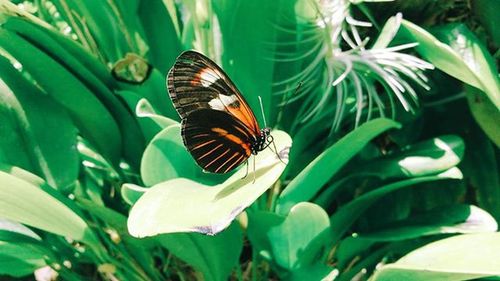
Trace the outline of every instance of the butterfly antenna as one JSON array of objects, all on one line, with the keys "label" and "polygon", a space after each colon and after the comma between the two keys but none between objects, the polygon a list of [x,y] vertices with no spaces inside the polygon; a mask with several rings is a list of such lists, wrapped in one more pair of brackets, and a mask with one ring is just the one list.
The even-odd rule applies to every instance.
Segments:
[{"label": "butterfly antenna", "polygon": [[260,107],[263,119],[265,129],[266,128],[267,128],[266,118],[265,115],[264,111],[263,104],[261,96],[258,96],[259,101],[260,105]]},{"label": "butterfly antenna", "polygon": [[[288,94],[289,92],[287,93],[282,95],[282,100],[280,104],[279,105],[281,108],[277,118],[276,125],[280,124],[281,120],[283,116],[283,112],[286,107],[288,104],[290,95]],[[300,81],[294,91],[293,96],[296,96],[299,90],[300,89],[304,82],[302,81]]]}]

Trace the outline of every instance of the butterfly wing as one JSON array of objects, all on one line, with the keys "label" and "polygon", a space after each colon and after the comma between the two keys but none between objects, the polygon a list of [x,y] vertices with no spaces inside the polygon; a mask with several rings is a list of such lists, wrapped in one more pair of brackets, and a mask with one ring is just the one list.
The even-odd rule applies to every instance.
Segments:
[{"label": "butterfly wing", "polygon": [[182,119],[188,117],[191,113],[200,109],[209,109],[217,111],[223,111],[229,114],[238,120],[251,130],[254,135],[258,135],[260,130],[255,117],[251,109],[243,97],[234,84],[219,66],[207,57],[195,51],[184,51],[177,59],[174,65],[169,72],[167,80],[167,85],[170,96],[177,111]]},{"label": "butterfly wing", "polygon": [[186,118],[182,120],[182,135],[184,143],[195,160],[204,170],[214,173],[226,173],[234,169],[247,160],[251,154],[251,136],[252,132],[243,123],[227,112],[208,109],[201,109],[189,113]]}]

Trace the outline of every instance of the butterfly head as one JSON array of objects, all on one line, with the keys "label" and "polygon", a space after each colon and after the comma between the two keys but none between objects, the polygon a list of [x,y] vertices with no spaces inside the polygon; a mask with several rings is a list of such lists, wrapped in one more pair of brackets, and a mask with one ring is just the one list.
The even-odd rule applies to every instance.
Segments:
[{"label": "butterfly head", "polygon": [[271,142],[273,141],[273,137],[270,133],[270,128],[265,128],[260,130],[260,135],[256,137],[254,141],[251,146],[252,154],[257,155],[257,153],[263,150],[268,147]]}]

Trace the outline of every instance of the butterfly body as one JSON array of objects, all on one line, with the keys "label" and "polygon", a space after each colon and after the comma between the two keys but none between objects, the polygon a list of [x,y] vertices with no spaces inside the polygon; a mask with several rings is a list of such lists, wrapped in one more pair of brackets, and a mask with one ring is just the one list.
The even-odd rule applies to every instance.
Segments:
[{"label": "butterfly body", "polygon": [[181,132],[184,144],[199,166],[208,172],[217,173],[227,173],[247,161],[251,155],[255,155],[267,147],[273,141],[268,128],[260,129],[253,112],[241,94],[233,83],[220,67],[204,55],[194,51],[186,51],[180,55],[169,72],[167,79],[167,85],[170,97],[181,119]]}]

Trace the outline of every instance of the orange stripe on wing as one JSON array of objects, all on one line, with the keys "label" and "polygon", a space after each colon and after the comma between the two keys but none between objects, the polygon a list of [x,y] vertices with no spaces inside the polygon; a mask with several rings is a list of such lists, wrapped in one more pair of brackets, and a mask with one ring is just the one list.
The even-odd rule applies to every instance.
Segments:
[{"label": "orange stripe on wing", "polygon": [[191,148],[191,150],[195,150],[205,146],[212,143],[216,141],[217,140],[209,140],[211,141],[204,142],[195,146],[196,147]]},{"label": "orange stripe on wing", "polygon": [[224,145],[222,144],[220,144],[214,148],[206,153],[197,159],[200,160],[210,154],[216,150],[220,147]]},{"label": "orange stripe on wing", "polygon": [[245,142],[240,138],[233,134],[231,134],[227,131],[221,128],[212,128],[211,130],[216,133],[217,133],[221,136],[226,138],[232,142],[233,142],[240,146],[245,150],[245,154],[248,156],[251,155],[251,151],[250,146],[247,142]]},{"label": "orange stripe on wing", "polygon": [[230,165],[224,172],[225,173],[226,173],[230,170],[236,165],[240,163],[241,163],[241,161],[244,156],[245,155],[241,155],[238,159],[239,160],[237,160]]},{"label": "orange stripe on wing", "polygon": [[218,167],[215,172],[217,172],[232,159],[238,155],[239,154],[241,153],[236,152],[232,155],[234,156],[232,156],[226,160],[223,164]]},{"label": "orange stripe on wing", "polygon": [[211,135],[209,134],[199,134],[197,135],[193,135],[192,138],[204,137],[209,136]]},{"label": "orange stripe on wing", "polygon": [[[219,159],[230,151],[228,148],[224,153],[221,154],[210,162],[204,167],[206,169],[207,168]],[[216,169],[215,172],[217,172],[220,167]]]}]

